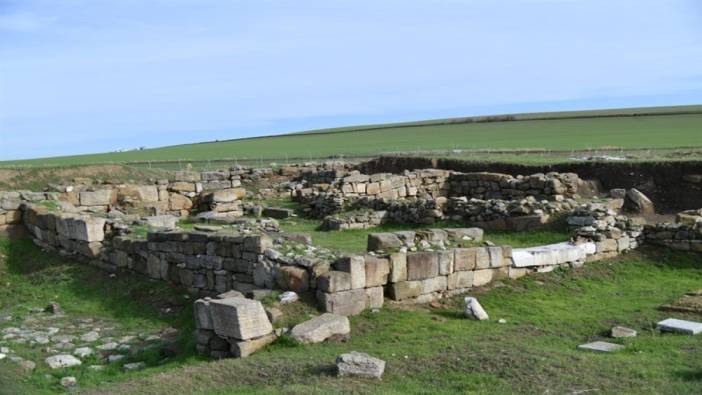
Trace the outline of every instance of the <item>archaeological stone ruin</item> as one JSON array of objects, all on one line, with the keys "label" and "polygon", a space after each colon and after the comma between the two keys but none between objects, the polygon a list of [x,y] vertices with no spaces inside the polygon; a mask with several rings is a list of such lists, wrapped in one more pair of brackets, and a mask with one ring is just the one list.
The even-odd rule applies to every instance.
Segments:
[{"label": "archaeological stone ruin", "polygon": [[[0,191],[0,232],[11,236],[28,235],[38,247],[58,252],[110,272],[130,271],[181,288],[194,296],[194,335],[199,353],[216,358],[248,356],[284,335],[305,344],[351,336],[348,316],[383,307],[387,303],[425,303],[460,294],[466,294],[465,315],[480,321],[489,317],[469,291],[500,279],[514,279],[533,273],[542,273],[616,256],[646,244],[702,253],[702,209],[689,207],[670,222],[648,223],[646,218],[656,214],[656,206],[646,194],[635,188],[603,188],[598,180],[584,178],[573,172],[554,172],[517,175],[488,172],[466,172],[435,168],[407,168],[394,172],[363,173],[368,166],[333,162],[266,169],[235,168],[219,171],[177,171],[169,178],[141,184],[82,179],[47,186],[43,191]],[[412,225],[411,230],[369,233],[366,252],[347,254],[316,246],[309,235],[281,231],[280,221],[297,216],[318,221],[321,230],[345,232],[388,224]],[[273,328],[279,313],[266,308],[259,300],[275,290],[311,295],[321,315],[286,330]],[[567,226],[573,237],[560,243],[522,248],[492,244],[484,239],[484,230],[524,232],[555,225]],[[339,357],[340,373],[380,377],[385,365],[369,356],[354,353]],[[296,202],[298,211],[265,203],[284,199]],[[58,359],[52,363],[74,363]]]}]

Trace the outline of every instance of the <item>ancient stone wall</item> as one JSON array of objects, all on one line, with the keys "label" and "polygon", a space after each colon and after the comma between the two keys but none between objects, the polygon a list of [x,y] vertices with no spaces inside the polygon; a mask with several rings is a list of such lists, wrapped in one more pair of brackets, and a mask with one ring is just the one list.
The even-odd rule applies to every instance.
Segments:
[{"label": "ancient stone wall", "polygon": [[[366,175],[357,172],[342,178],[338,178],[327,184],[299,185],[292,191],[292,197],[301,203],[306,215],[313,218],[324,218],[347,210],[370,209],[387,212],[380,215],[387,222],[429,224],[446,216],[473,222],[485,222],[508,217],[541,214],[526,211],[540,211],[547,214],[567,209],[574,202],[569,198],[577,196],[578,187],[582,182],[577,175],[552,173],[513,177],[505,174],[489,173],[460,173],[431,169],[425,169],[396,175],[385,173]],[[372,223],[376,217],[335,216],[326,221],[341,229],[365,226],[358,219],[366,218]],[[506,199],[518,201],[508,210],[492,210],[500,205],[499,201],[504,199],[504,206],[509,203]],[[452,198],[451,212],[447,213],[441,211],[448,197]],[[487,199],[491,200],[480,206],[474,199]],[[554,203],[541,203],[542,200],[549,200]],[[435,202],[427,204],[431,199]],[[520,213],[517,208],[523,209]]]},{"label": "ancient stone wall", "polygon": [[539,173],[526,176],[513,176],[505,174],[482,172],[478,173],[453,173],[449,178],[449,196],[455,196],[482,199],[489,199],[518,200],[528,196],[535,197],[538,201],[558,195],[566,197],[573,197],[577,195],[579,185],[581,181],[576,173],[549,173],[545,174]]},{"label": "ancient stone wall", "polygon": [[194,294],[203,295],[219,293],[232,289],[247,291],[255,288],[253,274],[256,264],[260,261],[265,250],[272,246],[271,238],[265,235],[228,235],[215,233],[179,231],[162,232],[156,231],[148,233],[145,239],[119,236],[107,219],[84,214],[50,212],[40,206],[25,206],[23,221],[34,241],[44,248],[55,249],[81,258],[96,266],[109,271],[127,270],[139,273],[154,279],[163,280],[182,286]]},{"label": "ancient stone wall", "polygon": [[677,214],[675,223],[661,223],[653,225],[648,225],[644,227],[644,234],[646,242],[678,250],[698,252],[702,252],[702,209],[697,210],[687,210]]}]

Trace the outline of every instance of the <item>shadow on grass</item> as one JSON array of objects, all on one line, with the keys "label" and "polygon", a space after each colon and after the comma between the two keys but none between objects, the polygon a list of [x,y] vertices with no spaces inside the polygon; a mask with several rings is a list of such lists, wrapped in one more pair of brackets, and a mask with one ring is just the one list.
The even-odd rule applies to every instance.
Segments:
[{"label": "shadow on grass", "polygon": [[702,381],[702,370],[683,370],[679,371],[676,371],[674,374],[686,381]]}]

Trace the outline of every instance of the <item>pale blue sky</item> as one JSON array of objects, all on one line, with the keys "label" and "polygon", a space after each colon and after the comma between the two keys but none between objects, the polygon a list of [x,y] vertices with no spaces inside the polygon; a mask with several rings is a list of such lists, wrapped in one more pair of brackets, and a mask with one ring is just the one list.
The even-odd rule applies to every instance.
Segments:
[{"label": "pale blue sky", "polygon": [[497,113],[702,103],[702,0],[475,0],[415,1],[386,0],[322,1],[90,0],[0,0],[0,160],[106,151],[143,146],[150,147],[348,125]]}]

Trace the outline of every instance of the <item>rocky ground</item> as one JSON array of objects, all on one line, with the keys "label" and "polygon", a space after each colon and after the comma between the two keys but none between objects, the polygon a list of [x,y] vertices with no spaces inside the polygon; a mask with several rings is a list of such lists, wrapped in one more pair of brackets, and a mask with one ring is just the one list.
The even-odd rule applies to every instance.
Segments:
[{"label": "rocky ground", "polygon": [[[91,370],[102,370],[108,365],[119,365],[125,370],[133,370],[145,367],[145,363],[138,358],[147,351],[157,351],[165,355],[177,353],[176,337],[178,333],[176,329],[168,327],[158,331],[138,331],[125,329],[119,322],[91,317],[67,315],[58,304],[51,303],[45,308],[35,308],[26,316],[21,318],[3,314],[0,326],[0,359],[5,359],[4,363],[15,363],[24,371],[34,371],[39,365],[53,369],[58,369],[87,364]],[[73,380],[64,380],[64,384]]]}]

